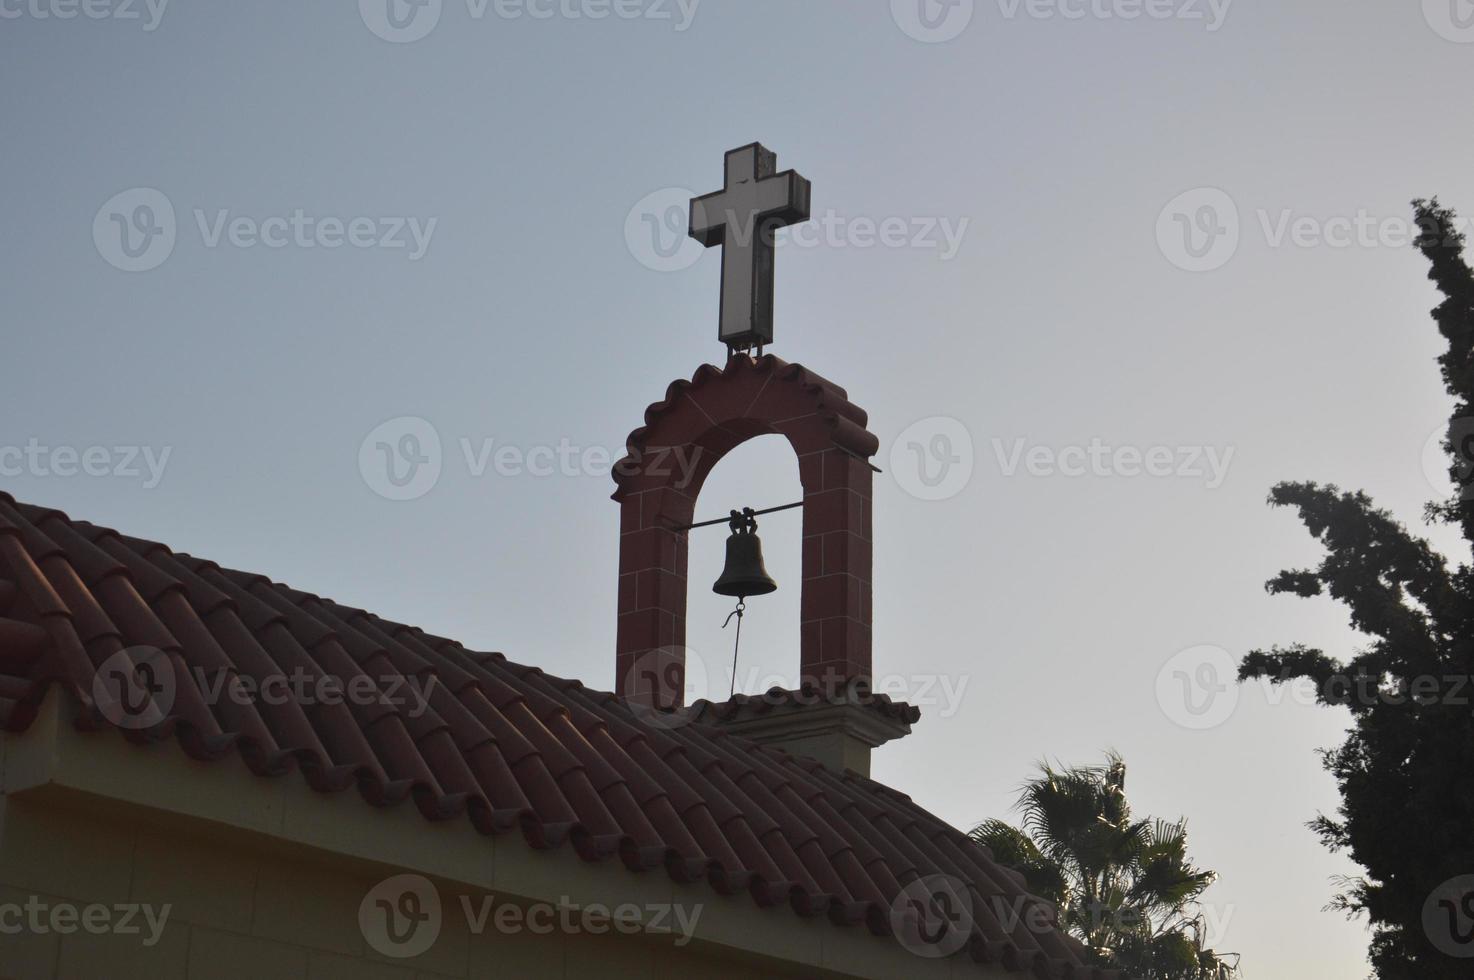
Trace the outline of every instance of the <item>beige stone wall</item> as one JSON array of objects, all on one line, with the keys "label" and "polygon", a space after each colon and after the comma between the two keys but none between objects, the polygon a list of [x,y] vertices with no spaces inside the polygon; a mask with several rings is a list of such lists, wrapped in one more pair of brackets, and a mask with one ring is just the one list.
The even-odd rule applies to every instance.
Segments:
[{"label": "beige stone wall", "polygon": [[140,935],[92,934],[78,925],[68,935],[24,929],[17,934],[0,934],[0,976],[10,980],[135,980],[300,978],[304,980],[422,980],[541,977],[670,978],[755,978],[775,974],[641,937],[518,933],[500,934],[490,927],[473,936],[457,901],[448,894],[439,937],[429,951],[409,961],[387,958],[368,947],[358,922],[359,903],[381,876],[354,874],[305,859],[223,846],[221,840],[117,820],[104,805],[90,810],[0,798],[0,906],[40,905],[48,917],[58,907],[81,909],[89,904],[145,904],[168,916],[156,944],[144,945],[151,928],[141,915],[134,919]]}]

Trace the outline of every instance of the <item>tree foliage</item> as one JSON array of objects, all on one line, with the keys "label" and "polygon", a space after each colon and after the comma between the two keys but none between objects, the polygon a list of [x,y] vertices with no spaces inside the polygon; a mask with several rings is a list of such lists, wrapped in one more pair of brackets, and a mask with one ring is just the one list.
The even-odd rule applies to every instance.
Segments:
[{"label": "tree foliage", "polygon": [[1059,768],[1043,762],[1036,777],[1024,784],[1018,805],[1021,828],[995,819],[977,825],[969,836],[991,848],[996,859],[1022,872],[1031,891],[1058,906],[1060,926],[1085,945],[1094,964],[1122,969],[1144,980],[1226,980],[1236,975],[1236,957],[1222,956],[1204,948],[1204,920],[1196,903],[1216,875],[1193,867],[1186,856],[1186,823],[1134,818],[1125,794],[1126,765],[1120,757],[1110,753],[1104,766]]},{"label": "tree foliage", "polygon": [[[1445,882],[1474,873],[1474,667],[1474,582],[1467,562],[1456,566],[1360,493],[1312,483],[1285,483],[1272,488],[1269,503],[1294,509],[1307,530],[1325,549],[1318,568],[1285,570],[1267,583],[1268,592],[1306,597],[1328,595],[1344,605],[1355,628],[1370,637],[1370,643],[1341,661],[1321,650],[1299,644],[1248,653],[1240,667],[1240,679],[1265,678],[1281,683],[1304,677],[1315,681],[1320,702],[1350,709],[1353,725],[1344,744],[1323,753],[1324,764],[1337,780],[1342,802],[1335,817],[1320,816],[1311,824],[1328,848],[1345,852],[1365,870],[1364,877],[1349,881],[1331,905],[1367,918],[1373,931],[1370,955],[1378,980],[1438,980],[1474,977],[1474,960],[1449,956],[1443,909],[1426,918],[1430,900]],[[1413,202],[1421,233],[1417,244],[1444,299],[1431,313],[1448,347],[1439,358],[1444,384],[1454,403],[1444,447],[1459,495],[1430,505],[1425,517],[1460,527],[1465,542],[1474,547],[1474,486],[1469,485],[1474,454],[1474,274],[1466,263],[1454,214],[1434,200]]]}]

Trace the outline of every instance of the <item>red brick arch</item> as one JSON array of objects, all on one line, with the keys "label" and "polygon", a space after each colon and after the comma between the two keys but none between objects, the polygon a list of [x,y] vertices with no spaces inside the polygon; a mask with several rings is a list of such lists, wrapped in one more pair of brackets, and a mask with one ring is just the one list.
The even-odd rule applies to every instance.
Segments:
[{"label": "red brick arch", "polygon": [[[621,504],[616,689],[622,695],[643,700],[650,696],[628,683],[636,667],[660,651],[684,649],[688,554],[686,532],[671,530],[694,522],[696,499],[711,469],[733,447],[762,434],[783,434],[797,455],[803,495],[800,663],[802,680],[825,686],[871,676],[872,468],[868,460],[878,451],[878,439],[866,430],[867,414],[849,402],[844,390],[800,366],[769,355],[754,358],[738,353],[721,369],[704,364],[690,380],[671,383],[664,399],[647,408],[644,425],[629,435],[626,455],[615,468],[616,500]],[[679,704],[683,693],[684,653],[673,653],[658,700],[663,705]],[[725,507],[749,502],[723,502]]]}]

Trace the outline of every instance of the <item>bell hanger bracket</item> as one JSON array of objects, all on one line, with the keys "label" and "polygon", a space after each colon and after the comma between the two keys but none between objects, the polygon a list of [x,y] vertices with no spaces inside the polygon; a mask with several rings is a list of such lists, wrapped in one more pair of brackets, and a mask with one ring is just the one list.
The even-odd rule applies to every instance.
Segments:
[{"label": "bell hanger bracket", "polygon": [[791,503],[759,510],[745,508],[741,511],[733,510],[730,516],[684,525],[674,526],[669,529],[674,532],[683,532],[695,529],[722,524],[728,524],[732,530],[737,530],[739,522],[745,522],[759,516],[797,508],[803,505],[802,501]]}]

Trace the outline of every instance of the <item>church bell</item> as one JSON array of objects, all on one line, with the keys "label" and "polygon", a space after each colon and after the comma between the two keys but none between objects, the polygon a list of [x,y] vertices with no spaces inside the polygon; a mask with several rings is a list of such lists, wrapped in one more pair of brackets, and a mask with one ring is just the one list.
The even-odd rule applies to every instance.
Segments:
[{"label": "church bell", "polygon": [[732,510],[729,524],[731,532],[726,544],[726,559],[723,572],[713,586],[715,594],[742,598],[768,594],[777,590],[777,584],[768,573],[764,565],[754,512],[750,507],[740,512]]}]

